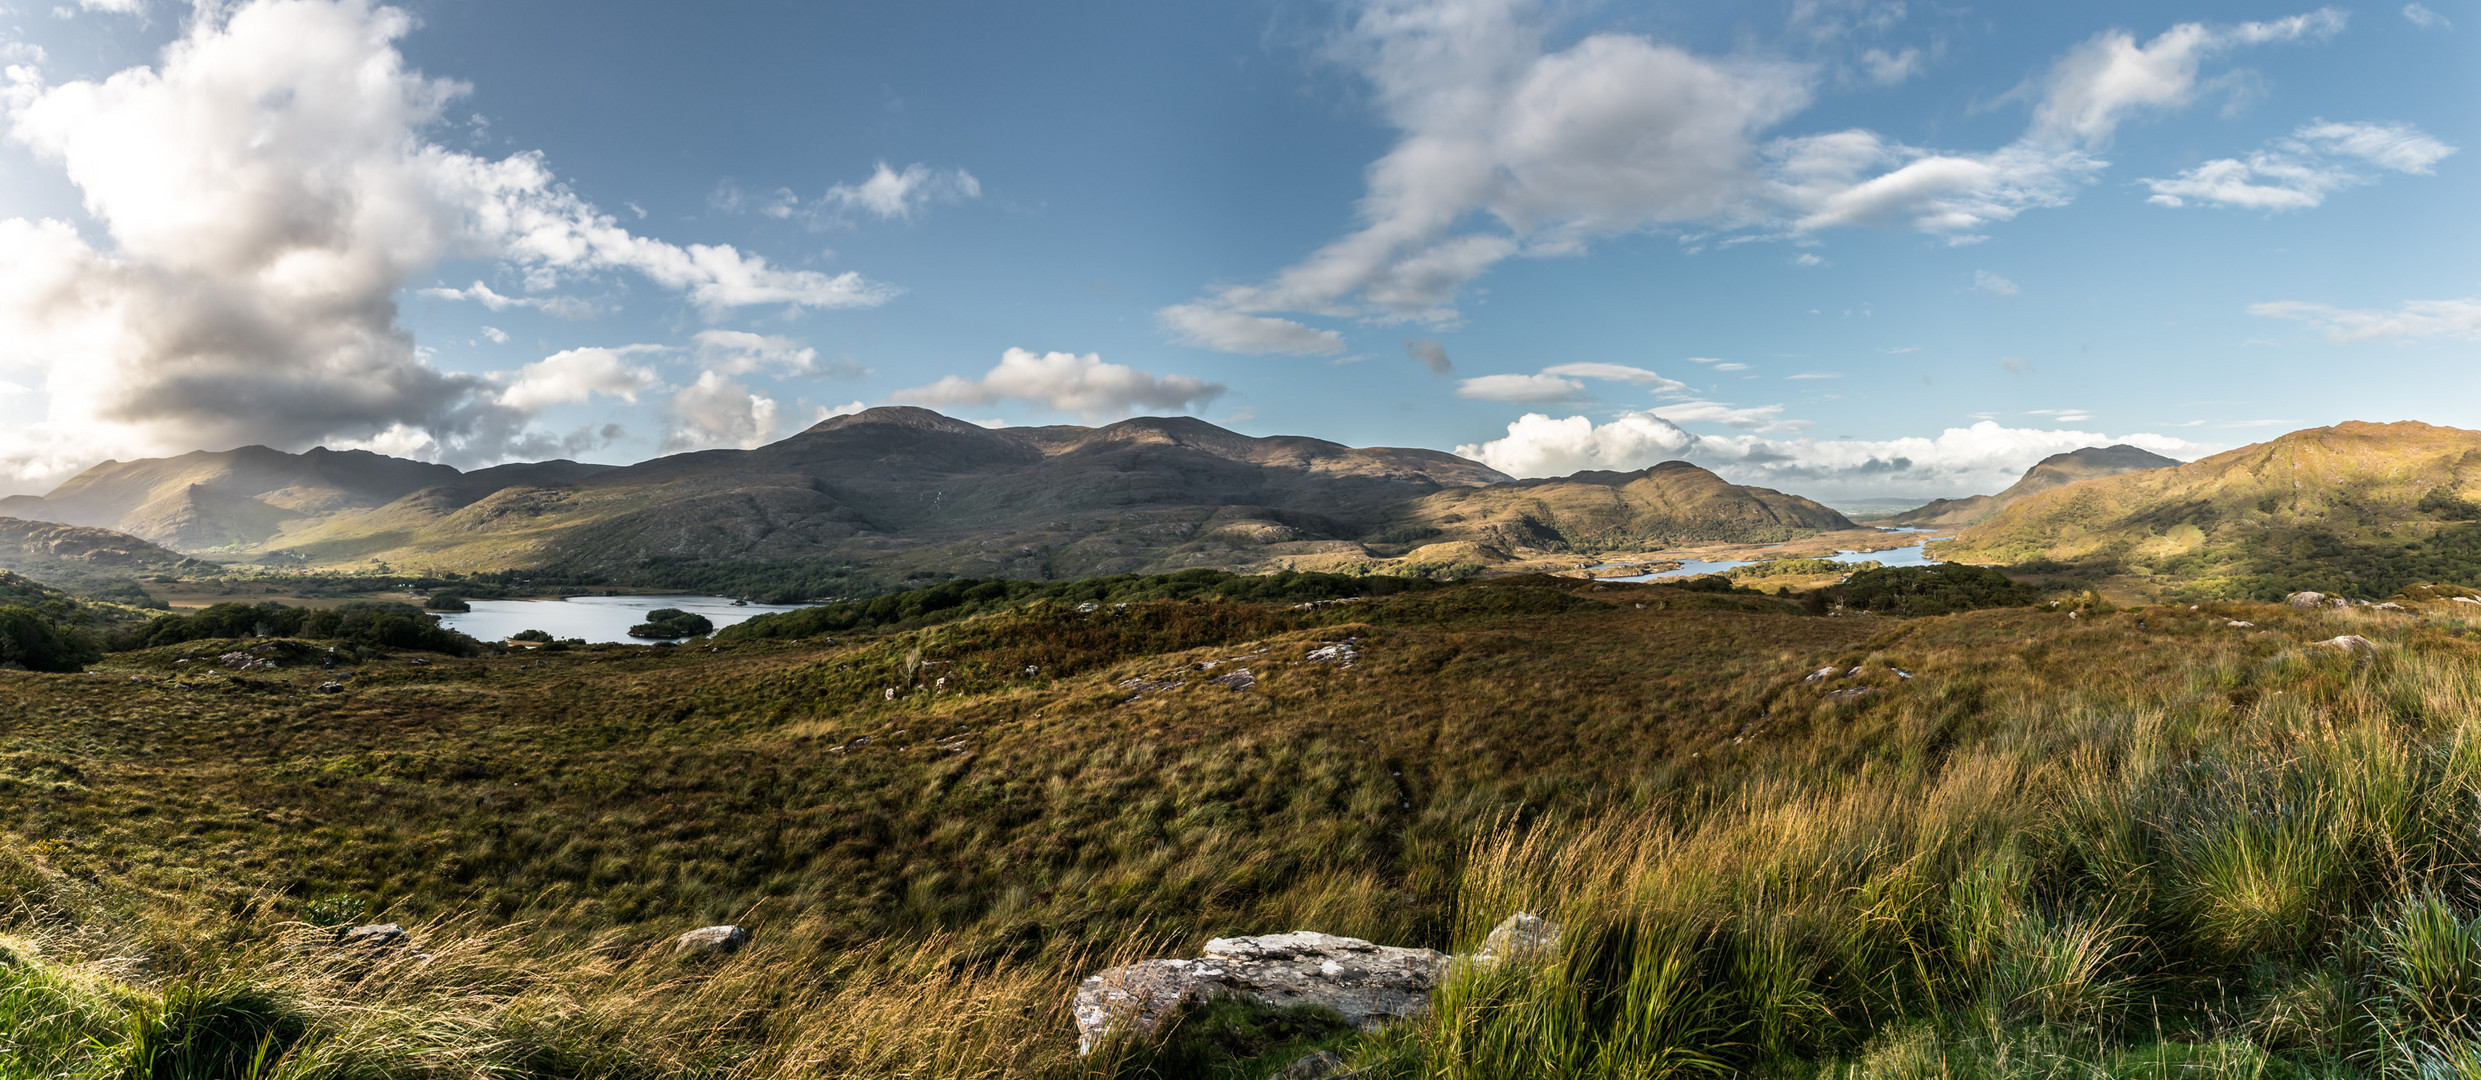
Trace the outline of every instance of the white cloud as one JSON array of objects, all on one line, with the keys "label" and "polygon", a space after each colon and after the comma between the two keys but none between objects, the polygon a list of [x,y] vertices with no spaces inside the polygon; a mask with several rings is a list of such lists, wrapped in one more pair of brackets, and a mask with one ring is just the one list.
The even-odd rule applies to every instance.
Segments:
[{"label": "white cloud", "polygon": [[1923,70],[1921,51],[1916,47],[1907,46],[1894,53],[1878,48],[1867,49],[1860,56],[1861,70],[1870,82],[1883,86],[1892,86],[1908,80]]},{"label": "white cloud", "polygon": [[[1559,52],[1545,51],[1543,17],[1527,0],[1376,0],[1363,6],[1334,51],[1368,78],[1380,110],[1403,134],[1393,149],[1368,169],[1369,189],[1357,208],[1361,227],[1259,285],[1229,286],[1164,313],[1167,323],[1196,338],[1197,311],[1261,316],[1279,312],[1453,325],[1459,317],[1452,300],[1466,281],[1509,256],[1575,254],[1590,240],[1655,224],[1730,215],[1746,200],[1751,134],[1807,103],[1809,69],[1782,63],[1706,58],[1635,35],[1596,33]],[[1497,228],[1470,232],[1467,220],[1477,211],[1488,214]]]},{"label": "white cloud", "polygon": [[565,350],[521,368],[515,380],[499,395],[500,404],[530,412],[558,403],[585,401],[594,393],[618,397],[633,403],[639,394],[661,388],[662,380],[651,368],[629,364],[627,357],[667,351],[662,346],[641,344],[612,348],[588,347]]},{"label": "white cloud", "polygon": [[1785,376],[1786,381],[1819,380],[1827,380],[1838,379],[1842,377],[1841,373],[1827,372],[1805,372],[1792,375]]},{"label": "white cloud", "polygon": [[837,416],[851,415],[866,411],[869,407],[867,403],[859,399],[837,406],[818,406],[813,408],[811,415],[811,424],[815,424]]},{"label": "white cloud", "polygon": [[1202,302],[1169,306],[1157,312],[1159,321],[1169,330],[1177,343],[1228,352],[1254,354],[1328,355],[1343,352],[1347,348],[1341,335],[1334,330],[1316,329],[1292,320],[1246,314]]},{"label": "white cloud", "polygon": [[593,304],[571,297],[512,297],[500,294],[478,280],[466,288],[428,287],[416,290],[416,294],[429,299],[479,302],[493,312],[515,308],[531,308],[562,319],[579,320],[593,317],[597,313]]},{"label": "white cloud", "polygon": [[1712,401],[1686,401],[1646,410],[1649,414],[1676,424],[1713,423],[1741,429],[1766,433],[1795,433],[1807,430],[1813,425],[1808,421],[1780,417],[1783,405],[1738,407]]},{"label": "white cloud", "polygon": [[1945,430],[1939,436],[1872,440],[1769,439],[1758,435],[1697,435],[1653,413],[1627,413],[1603,425],[1581,415],[1557,419],[1531,413],[1509,424],[1505,438],[1457,447],[1456,453],[1518,476],[1557,476],[1585,469],[1635,470],[1672,458],[1692,461],[1738,483],[1754,484],[1825,498],[1947,496],[2000,491],[2043,457],[2083,447],[2128,443],[2178,458],[2195,458],[2220,447],[2153,434],[2110,435],[2069,429],[2049,430],[2005,427],[1990,421]]},{"label": "white cloud", "polygon": [[2347,17],[2341,9],[2328,7],[2276,20],[2215,27],[2199,23],[2178,24],[2141,46],[2124,30],[2110,30],[2097,35],[2071,51],[2052,67],[2044,82],[2042,100],[2035,112],[2031,137],[2041,142],[2090,146],[2104,143],[2130,114],[2142,110],[2170,110],[2189,104],[2197,92],[2199,67],[2204,58],[2242,46],[2332,37],[2343,29]]},{"label": "white cloud", "polygon": [[977,178],[962,168],[940,170],[916,162],[897,172],[882,161],[877,163],[872,176],[858,184],[838,184],[828,189],[821,202],[841,212],[864,212],[883,219],[896,218],[907,219],[934,202],[953,202],[981,197],[981,185]]},{"label": "white cloud", "polygon": [[2009,279],[1986,270],[1975,269],[1973,288],[2001,295],[2016,295],[2019,291],[2019,287]]},{"label": "white cloud", "polygon": [[742,375],[765,372],[785,377],[831,376],[856,377],[863,373],[859,366],[846,359],[822,364],[815,349],[788,337],[762,335],[744,331],[710,329],[694,334],[697,360],[702,368],[726,375]]},{"label": "white cloud", "polygon": [[[1342,353],[1341,338],[1281,315],[1454,325],[1462,318],[1455,299],[1467,283],[1506,258],[1580,254],[1597,239],[1635,231],[1692,225],[1775,238],[1885,222],[1901,223],[1962,245],[1984,239],[1981,229],[2035,208],[2063,205],[2108,164],[2095,155],[2128,115],[2182,107],[2196,95],[2202,59],[2243,46],[2332,35],[2345,21],[2337,9],[2227,26],[2181,23],[2141,46],[2125,31],[2106,32],[2068,52],[2027,95],[2040,98],[2024,137],[1989,152],[1945,152],[1907,146],[1865,129],[1780,138],[1759,146],[1758,135],[1808,105],[1817,71],[1799,64],[1701,56],[1633,34],[1595,33],[1558,52],[1547,49],[1549,19],[1540,0],[1367,0],[1332,51],[1369,81],[1379,110],[1402,134],[1392,149],[1369,167],[1356,229],[1257,284],[1224,285],[1158,314],[1177,341],[1236,352]],[[1866,21],[1829,4],[1794,21],[1827,41]],[[1900,75],[1912,65],[1900,54],[1883,56],[1885,74]]]},{"label": "white cloud", "polygon": [[120,14],[142,14],[146,9],[148,0],[78,0],[79,7],[87,11]]},{"label": "white cloud", "polygon": [[1542,369],[1545,375],[1592,379],[1620,382],[1664,392],[1674,392],[1686,390],[1685,384],[1650,370],[1634,366],[1597,362],[1575,362],[1555,365]]},{"label": "white cloud", "polygon": [[1802,253],[1795,256],[1791,261],[1794,265],[1806,268],[1812,268],[1825,265],[1826,259],[1814,253]]},{"label": "white cloud", "polygon": [[731,446],[750,450],[774,440],[780,407],[775,399],[752,390],[714,371],[704,371],[693,384],[679,391],[670,403],[667,428],[661,443],[664,453]]},{"label": "white cloud", "polygon": [[1701,357],[1688,357],[1690,362],[1712,366],[1712,370],[1719,372],[1737,372],[1749,370],[1751,365],[1739,362],[1726,361],[1715,358]]},{"label": "white cloud", "polygon": [[2443,16],[2422,4],[2416,2],[2406,4],[2401,10],[2403,17],[2421,29],[2425,30],[2440,29],[2452,29],[2452,23]]},{"label": "white cloud", "polygon": [[1545,374],[1497,374],[1463,379],[1455,393],[1461,398],[1512,403],[1548,403],[1572,400],[1582,393],[1585,385],[1575,379]]},{"label": "white cloud", "polygon": [[1600,426],[1584,415],[1555,419],[1540,413],[1528,413],[1508,425],[1506,437],[1485,443],[1457,446],[1455,453],[1517,477],[1559,476],[1587,470],[1633,470],[1676,457],[1698,439],[1669,421],[1644,413],[1631,412]]},{"label": "white cloud", "polygon": [[2392,310],[2348,309],[2313,302],[2293,301],[2264,302],[2251,305],[2248,310],[2253,315],[2302,321],[2323,330],[2331,341],[2350,341],[2389,338],[2403,339],[2440,338],[2481,339],[2481,298],[2408,301]]},{"label": "white cloud", "polygon": [[1092,419],[1127,415],[1141,408],[1181,412],[1202,407],[1224,393],[1225,386],[1184,375],[1159,376],[1122,365],[1102,362],[1098,354],[1036,353],[1020,348],[1006,349],[999,364],[974,381],[951,374],[929,385],[896,391],[894,399],[928,405],[986,405],[1006,399],[1027,402]]},{"label": "white cloud", "polygon": [[496,344],[506,344],[511,340],[509,335],[504,331],[496,327],[486,325],[481,327],[481,332],[484,337]]},{"label": "white cloud", "polygon": [[[67,221],[0,221],[0,377],[37,376],[43,418],[0,430],[0,470],[26,482],[94,460],[241,443],[417,446],[468,463],[557,447],[485,379],[435,369],[395,320],[394,297],[447,258],[496,259],[543,293],[570,279],[626,270],[683,296],[711,315],[748,304],[827,308],[881,304],[894,290],[860,276],[781,268],[725,245],[677,245],[633,234],[564,185],[535,153],[491,160],[446,148],[427,137],[466,86],[409,70],[395,44],[413,25],[406,13],[360,0],[255,0],[202,6],[155,66],[51,86],[29,65],[12,66],[4,94],[8,135],[75,184],[101,238],[93,246]],[[449,290],[474,301],[500,293]]]},{"label": "white cloud", "polygon": [[2242,159],[2214,159],[2167,179],[2148,179],[2152,204],[2178,208],[2193,200],[2212,205],[2261,210],[2313,209],[2332,191],[2376,181],[2362,165],[2422,176],[2456,149],[2408,124],[2341,123],[2316,121]]}]

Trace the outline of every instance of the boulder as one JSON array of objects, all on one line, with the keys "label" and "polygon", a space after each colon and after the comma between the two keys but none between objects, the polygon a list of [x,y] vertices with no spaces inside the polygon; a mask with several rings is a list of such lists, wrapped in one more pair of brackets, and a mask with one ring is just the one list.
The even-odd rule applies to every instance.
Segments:
[{"label": "boulder", "polygon": [[1451,958],[1432,950],[1381,946],[1364,940],[1303,931],[1280,934],[1216,939],[1208,942],[1201,957],[1191,960],[1150,960],[1106,970],[1082,982],[1073,1007],[1081,1054],[1088,1052],[1111,1030],[1142,1036],[1153,1034],[1164,1020],[1188,1004],[1225,994],[1277,1008],[1311,1005],[1327,1008],[1362,1030],[1427,1014],[1431,989],[1444,977]]},{"label": "boulder", "polygon": [[1296,1060],[1274,1074],[1269,1080],[1344,1080],[1359,1075],[1351,1070],[1343,1059],[1330,1051],[1321,1050]]},{"label": "boulder", "polygon": [[1529,912],[1518,912],[1505,919],[1488,933],[1471,960],[1485,965],[1503,962],[1531,963],[1547,958],[1558,945],[1562,930],[1558,923]]},{"label": "boulder", "polygon": [[1803,679],[1803,683],[1817,683],[1837,677],[1841,674],[1841,668],[1834,666],[1827,666],[1810,673]]},{"label": "boulder", "polygon": [[2349,654],[2360,656],[2374,655],[2376,648],[2375,644],[2367,638],[2357,635],[2343,635],[2310,643],[2312,647],[2331,647],[2340,649]]},{"label": "boulder", "polygon": [[1253,688],[1258,680],[1248,668],[1243,668],[1229,674],[1205,680],[1210,684],[1220,686],[1233,691],[1244,691]]},{"label": "boulder", "polygon": [[675,954],[714,955],[731,955],[751,942],[751,933],[743,928],[732,925],[716,925],[697,929],[684,933],[676,941]]},{"label": "boulder", "polygon": [[2347,598],[2311,591],[2302,591],[2287,595],[2283,602],[2288,606],[2307,609],[2332,608],[2343,608],[2352,606]]}]

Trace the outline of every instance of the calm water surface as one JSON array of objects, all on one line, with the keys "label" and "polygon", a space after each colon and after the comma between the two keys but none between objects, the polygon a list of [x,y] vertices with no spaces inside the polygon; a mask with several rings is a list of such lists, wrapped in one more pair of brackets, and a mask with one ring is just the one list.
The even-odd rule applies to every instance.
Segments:
[{"label": "calm water surface", "polygon": [[496,641],[526,629],[542,630],[557,638],[581,638],[590,643],[644,641],[627,637],[629,627],[644,622],[647,613],[660,608],[675,608],[708,617],[718,629],[762,614],[797,610],[803,605],[736,605],[730,597],[707,596],[622,595],[530,600],[469,600],[473,611],[441,614],[441,624],[482,641]]},{"label": "calm water surface", "polygon": [[[1935,564],[1941,561],[1927,556],[1923,548],[1928,541],[1950,538],[1946,536],[1924,536],[1921,540],[1901,547],[1871,552],[1840,550],[1827,557],[1837,561],[1851,562],[1874,560],[1885,566],[1918,566]],[[1723,560],[1713,561],[1685,559],[1679,568],[1652,574],[1599,579],[1609,581],[1643,581],[1689,577],[1705,574],[1713,574],[1751,564],[1757,560]],[[1895,528],[1884,530],[1893,533],[1926,533],[1934,530],[1911,528]]]}]

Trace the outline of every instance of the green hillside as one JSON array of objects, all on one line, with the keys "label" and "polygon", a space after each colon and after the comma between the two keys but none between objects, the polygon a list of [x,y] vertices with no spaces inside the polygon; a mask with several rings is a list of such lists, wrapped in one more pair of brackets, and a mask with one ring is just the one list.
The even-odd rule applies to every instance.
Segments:
[{"label": "green hillside", "polygon": [[[330,1076],[1265,1076],[1312,1044],[1334,1047],[1373,1077],[1756,1075],[2381,1076],[2447,1067],[2481,1036],[2481,895],[2469,874],[2481,832],[2481,631],[2441,592],[2394,611],[2307,611],[2243,603],[2114,610],[2085,601],[1896,619],[1701,586],[1515,578],[1320,605],[1191,599],[1022,607],[913,631],[451,656],[384,651],[329,669],[318,642],[204,640],[111,658],[92,675],[0,675],[0,1075],[239,1075]],[[1065,1006],[1083,974],[1128,958],[1190,955],[1208,936],[1304,929],[1460,950],[1513,910],[1541,911],[1568,928],[1550,957],[1450,979],[1427,1022],[1361,1035],[1308,1016],[1215,1012],[1169,1037],[1077,1059]],[[741,955],[694,964],[671,955],[674,935],[724,921],[756,932]],[[380,921],[407,926],[412,947],[340,951],[329,927]]]},{"label": "green hillside", "polygon": [[1876,524],[1938,528],[1971,525],[1984,521],[2026,496],[2094,478],[2179,465],[2179,461],[2123,443],[2107,447],[2089,447],[2050,456],[2033,465],[2020,479],[1996,495],[1977,495],[1956,499],[1943,499],[1872,522]]},{"label": "green hillside", "polygon": [[2481,583],[2481,433],[2408,422],[2355,423],[2305,430],[2180,466],[2101,478],[2030,496],[1935,549],[1944,558],[2112,580],[2170,598],[2279,597],[2295,590],[2314,590],[2373,600],[2418,582]]}]

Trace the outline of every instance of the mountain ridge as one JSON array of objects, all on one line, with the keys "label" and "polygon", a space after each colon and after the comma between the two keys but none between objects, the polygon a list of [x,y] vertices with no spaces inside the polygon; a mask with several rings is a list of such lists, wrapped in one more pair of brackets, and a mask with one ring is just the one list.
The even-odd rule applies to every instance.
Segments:
[{"label": "mountain ridge", "polygon": [[1453,454],[1414,448],[1359,448],[1303,436],[1250,437],[1191,417],[1137,417],[1105,425],[988,429],[920,408],[888,407],[832,418],[767,446],[674,454],[623,467],[548,461],[468,472],[355,451],[286,455],[260,447],[97,466],[44,497],[13,500],[20,515],[73,519],[192,549],[305,566],[399,563],[463,570],[545,569],[610,574],[653,564],[730,559],[844,565],[878,583],[940,573],[1048,578],[1167,569],[1392,568],[1469,570],[1549,555],[1688,541],[1774,540],[1854,527],[1844,516],[1796,495],[1735,485],[1684,461],[1636,471],[1520,481]]}]

